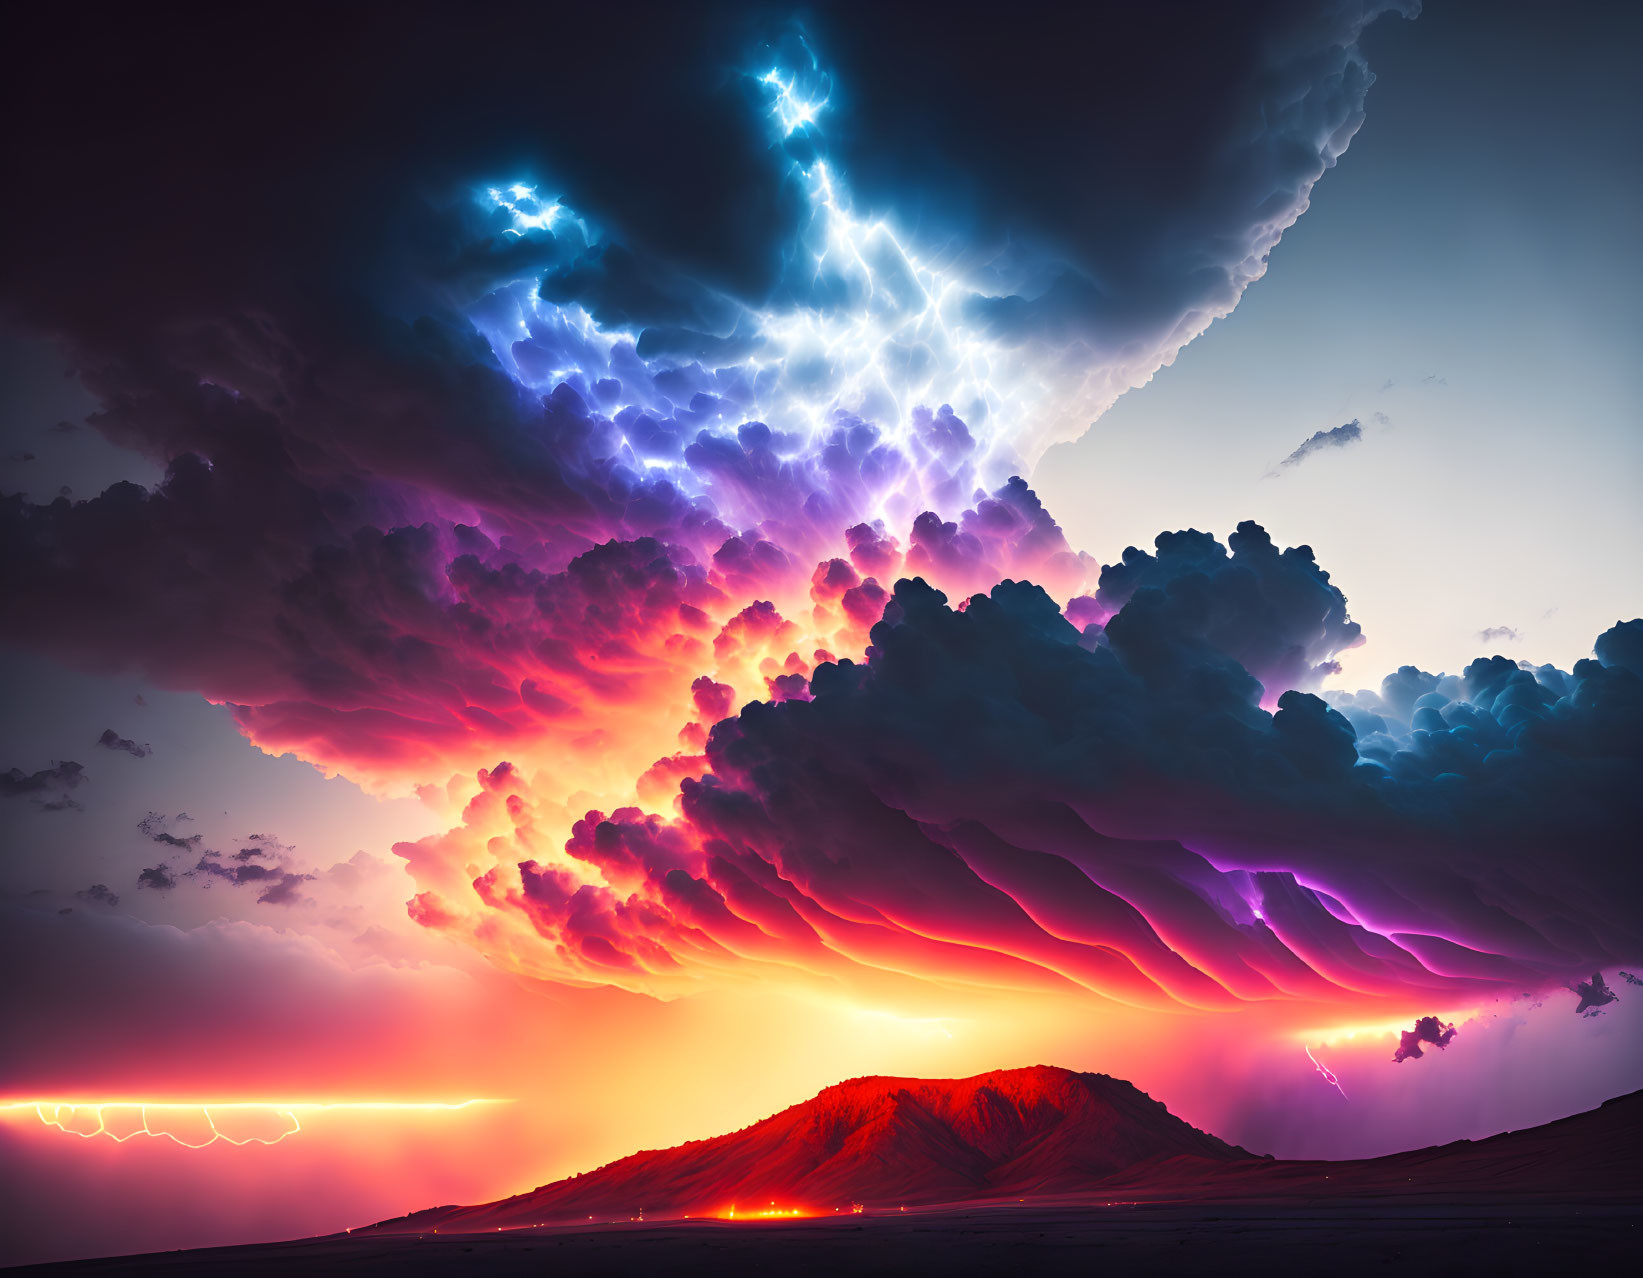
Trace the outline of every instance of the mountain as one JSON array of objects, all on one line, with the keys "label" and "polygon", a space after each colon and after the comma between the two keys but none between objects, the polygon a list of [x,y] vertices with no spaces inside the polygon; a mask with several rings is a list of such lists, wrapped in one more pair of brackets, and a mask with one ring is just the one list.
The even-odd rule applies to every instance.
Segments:
[{"label": "mountain", "polygon": [[490,1205],[431,1209],[378,1227],[386,1229],[472,1231],[645,1212],[652,1219],[768,1206],[828,1213],[855,1204],[887,1206],[1078,1192],[1127,1171],[1172,1160],[1179,1169],[1257,1161],[1255,1156],[1188,1125],[1133,1085],[1107,1076],[1038,1065],[951,1081],[877,1077],[849,1080],[741,1131],[664,1150],[641,1152],[593,1171]]},{"label": "mountain", "polygon": [[733,1207],[744,1217],[767,1210],[831,1215],[857,1204],[875,1208],[1022,1199],[1140,1203],[1414,1203],[1437,1200],[1635,1202],[1643,1192],[1643,1091],[1611,1100],[1601,1108],[1527,1130],[1363,1160],[1321,1161],[1262,1158],[1190,1126],[1131,1084],[1103,1075],[1039,1066],[949,1080],[874,1077],[850,1080],[738,1132],[631,1157],[496,1203],[432,1208],[353,1233],[486,1233],[541,1224],[726,1215]]},{"label": "mountain", "polygon": [[1637,1204],[1643,1194],[1643,1092],[1635,1092],[1606,1101],[1601,1107],[1531,1128],[1360,1160],[1263,1160],[1259,1163],[1212,1166],[1172,1161],[1137,1166],[1119,1178],[1126,1200],[1159,1200],[1300,1202],[1348,1198],[1361,1205],[1371,1201],[1512,1203],[1572,1201]]}]

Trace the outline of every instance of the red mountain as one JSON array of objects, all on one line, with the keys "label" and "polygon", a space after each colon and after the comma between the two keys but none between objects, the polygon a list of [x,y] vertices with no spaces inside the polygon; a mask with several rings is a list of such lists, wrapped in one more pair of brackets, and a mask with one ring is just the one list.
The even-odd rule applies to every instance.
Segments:
[{"label": "red mountain", "polygon": [[1108,1076],[1040,1066],[948,1080],[873,1077],[847,1081],[738,1132],[661,1151],[647,1151],[513,1198],[481,1206],[436,1208],[377,1226],[387,1230],[489,1231],[538,1223],[629,1216],[641,1208],[651,1219],[777,1206],[829,1213],[854,1203],[883,1206],[1079,1192],[1118,1175],[1170,1162],[1178,1173],[1257,1158],[1189,1125],[1131,1084]]},{"label": "red mountain", "polygon": [[353,1232],[356,1239],[367,1233],[484,1233],[542,1224],[685,1216],[755,1215],[767,1208],[830,1215],[855,1203],[871,1208],[1019,1199],[1114,1202],[1321,1204],[1331,1200],[1364,1203],[1583,1201],[1634,1203],[1643,1192],[1643,1091],[1611,1100],[1601,1108],[1531,1129],[1364,1160],[1308,1161],[1262,1158],[1189,1126],[1127,1081],[1040,1065],[951,1081],[874,1077],[847,1081],[741,1131],[664,1150],[641,1152],[592,1171],[493,1204],[434,1208]]}]

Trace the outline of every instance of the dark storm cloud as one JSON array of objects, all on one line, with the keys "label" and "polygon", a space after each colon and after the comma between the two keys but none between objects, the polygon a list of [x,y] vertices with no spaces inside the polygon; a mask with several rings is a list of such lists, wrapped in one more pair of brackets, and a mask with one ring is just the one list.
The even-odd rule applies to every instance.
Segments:
[{"label": "dark storm cloud", "polygon": [[138,887],[151,889],[163,892],[173,890],[177,885],[177,879],[168,863],[163,863],[142,869],[137,876]]},{"label": "dark storm cloud", "polygon": [[[1194,613],[1161,608],[1141,589],[1107,627],[1106,644],[1090,651],[1041,589],[1005,582],[958,613],[924,583],[902,581],[872,637],[871,665],[823,664],[810,679],[814,702],[754,705],[714,729],[707,747],[716,772],[767,793],[790,793],[776,778],[821,764],[829,775],[894,788],[900,801],[955,795],[949,786],[984,776],[997,779],[999,796],[1019,790],[1047,795],[1112,794],[1115,819],[1129,810],[1122,791],[1136,777],[1192,783],[1201,815],[1215,805],[1211,795],[1263,797],[1292,814],[1273,823],[1274,835],[1290,820],[1443,831],[1494,845],[1503,865],[1548,833],[1559,843],[1589,842],[1559,869],[1597,889],[1639,806],[1625,763],[1643,756],[1635,715],[1643,706],[1643,682],[1623,668],[1580,662],[1563,697],[1551,696],[1532,672],[1481,658],[1466,669],[1467,701],[1456,702],[1386,769],[1360,761],[1349,720],[1312,695],[1290,692],[1270,715],[1255,705],[1258,689],[1245,669],[1202,640]],[[1135,820],[1164,824],[1177,818],[1138,802]],[[1132,608],[1146,618],[1146,627],[1127,625]],[[1635,891],[1632,875],[1612,882]]]},{"label": "dark storm cloud", "polygon": [[231,866],[222,864],[216,853],[207,853],[189,870],[185,872],[189,877],[202,877],[221,880],[236,885],[266,881],[280,877],[280,871],[260,864],[252,863],[243,863]]},{"label": "dark storm cloud", "polygon": [[[1375,693],[1336,706],[1307,692],[1360,637],[1341,593],[1304,545],[1281,550],[1253,523],[1227,539],[1180,531],[1124,556],[1066,618],[1042,588],[1010,580],[957,609],[922,579],[891,583],[895,530],[837,518],[846,497],[907,463],[868,421],[839,421],[807,474],[777,425],[741,421],[732,359],[756,342],[742,321],[759,309],[853,303],[794,250],[806,211],[793,161],[821,149],[849,174],[857,206],[970,263],[985,280],[971,310],[1007,336],[1085,349],[1170,347],[1229,306],[1361,119],[1369,78],[1353,40],[1377,4],[1273,4],[1011,12],[828,7],[805,26],[836,87],[824,130],[772,146],[762,47],[792,34],[790,12],[753,6],[670,6],[632,13],[500,8],[485,22],[427,23],[418,8],[347,6],[316,33],[303,15],[259,12],[251,41],[230,8],[187,16],[66,14],[14,77],[18,92],[53,109],[16,140],[13,252],[0,261],[7,317],[59,338],[103,406],[92,424],[167,466],[158,486],[116,485],[91,501],[0,504],[0,635],[100,669],[134,669],[234,704],[242,728],[377,763],[399,751],[423,767],[478,722],[499,741],[634,692],[602,663],[674,640],[730,649],[784,633],[762,584],[816,563],[795,557],[807,521],[846,534],[851,558],[813,583],[873,635],[871,661],[766,675],[769,704],[714,680],[696,690],[712,775],[684,782],[682,809],[709,849],[689,869],[641,815],[595,822],[576,853],[625,873],[657,872],[651,902],[597,892],[527,860],[520,906],[556,922],[592,964],[629,971],[681,935],[739,929],[725,902],[759,913],[773,935],[812,945],[772,866],[783,863],[849,921],[858,898],[980,935],[1032,932],[987,879],[1019,871],[1023,896],[1054,903],[1066,887],[1185,992],[1208,981],[1073,866],[1117,867],[1156,910],[1214,938],[1225,968],[1271,990],[1310,980],[1564,979],[1639,947],[1636,859],[1640,622],[1617,627],[1570,673],[1483,659],[1448,677],[1406,668]],[[1078,567],[1026,485],[960,485],[975,426],[947,409],[913,425],[959,504],[909,516],[912,571],[985,587],[1018,542],[1049,566]],[[513,379],[463,309],[512,280],[639,332],[591,384],[539,394]],[[157,817],[142,833],[187,856],[198,879],[258,883],[262,904],[295,904],[306,877],[262,856],[216,857]],[[516,237],[470,199],[475,183],[539,180],[590,222]],[[665,477],[680,462],[754,512],[733,526]],[[1398,922],[1398,943],[1338,916],[1306,882],[1331,882],[1347,909]],[[1123,962],[1093,943],[1077,955],[1094,984],[1132,980]],[[552,379],[578,333],[520,343]],[[711,574],[748,592],[716,638],[706,609],[725,601]],[[140,886],[169,891],[178,877],[167,862],[142,871]],[[681,365],[656,372],[640,352],[677,354]],[[1293,935],[1316,968],[1272,940]]]},{"label": "dark storm cloud", "polygon": [[1272,690],[1312,686],[1334,667],[1335,655],[1362,642],[1361,628],[1348,617],[1345,597],[1316,562],[1310,546],[1278,549],[1260,526],[1246,520],[1223,545],[1211,535],[1196,530],[1159,534],[1153,555],[1129,546],[1118,563],[1102,568],[1089,618],[1108,620],[1107,641],[1125,646],[1139,670],[1150,663],[1166,668],[1191,659],[1191,653],[1216,653],[1232,659]]},{"label": "dark storm cloud", "polygon": [[293,848],[268,834],[254,834],[247,837],[246,844],[225,859],[220,852],[208,849],[184,875],[203,882],[207,886],[219,882],[235,887],[251,886],[258,889],[257,900],[259,904],[292,905],[302,901],[301,885],[314,879],[314,874],[295,871],[285,862]]},{"label": "dark storm cloud", "polygon": [[[103,195],[95,211],[57,202],[37,244],[82,243],[14,280],[27,305],[113,340],[145,364],[211,312],[252,299],[301,355],[307,344],[288,311],[297,284],[334,310],[363,284],[403,293],[493,275],[503,254],[536,258],[547,294],[664,341],[728,341],[741,310],[813,286],[785,263],[804,211],[786,150],[770,145],[767,97],[755,78],[796,32],[790,7],[713,5],[649,9],[639,44],[617,17],[504,6],[484,28],[418,22],[412,7],[356,7],[318,43],[298,20],[270,18],[247,47],[226,17],[195,15],[186,52],[162,23],[109,23],[75,35],[71,68],[44,58],[24,71],[56,86],[68,75],[81,91],[25,155],[27,176],[54,190],[94,172]],[[1277,213],[1297,203],[1358,122],[1370,78],[1350,46],[1379,3],[1342,4],[1325,16],[1296,4],[1196,5],[1190,21],[1142,10],[1088,14],[1051,4],[1009,23],[895,6],[830,6],[802,22],[810,46],[831,68],[826,143],[872,210],[896,208],[936,246],[965,237],[1010,278],[993,304],[1002,323],[1082,329],[1128,341],[1137,326],[1166,330],[1192,311],[1225,304]],[[463,248],[462,212],[417,213],[405,189],[516,178],[553,182],[570,205],[608,227],[619,248],[547,240]],[[117,279],[132,302],[127,335],[71,314]],[[537,50],[610,48],[620,46],[621,93],[608,92],[612,64],[598,57],[560,57],[544,76]],[[210,342],[224,370],[262,343],[243,326]],[[103,257],[90,222],[119,221],[129,251]],[[233,44],[233,65],[191,52]],[[283,90],[295,76],[316,89],[296,98]],[[133,66],[146,67],[140,96],[127,84]],[[116,100],[124,112],[112,129],[103,106]],[[989,250],[1008,239],[1021,264]],[[136,164],[154,198],[137,195]],[[440,93],[421,91],[436,66]],[[316,230],[316,199],[332,220]],[[205,172],[197,155],[225,157]]]},{"label": "dark storm cloud", "polygon": [[85,901],[103,904],[111,908],[118,906],[120,899],[119,895],[108,888],[105,884],[97,883],[76,893],[77,898]]},{"label": "dark storm cloud", "polygon": [[[177,835],[166,828],[172,820],[163,814],[151,811],[138,824],[137,828],[145,837],[155,842],[185,851],[198,851],[204,836],[198,833],[185,836]],[[181,813],[174,819],[179,822],[190,819],[186,813]]]},{"label": "dark storm cloud", "polygon": [[235,886],[253,885],[260,887],[256,900],[260,904],[291,905],[302,901],[301,885],[313,879],[315,875],[244,861],[235,865],[225,865],[212,853],[201,858],[192,869],[185,871],[188,877],[214,879]]},{"label": "dark storm cloud", "polygon": [[[32,248],[0,263],[0,285],[11,318],[61,339],[83,381],[102,401],[95,427],[167,465],[158,487],[118,484],[88,502],[4,500],[0,518],[6,637],[100,668],[134,669],[238,704],[355,701],[385,646],[414,663],[428,642],[338,608],[337,579],[383,585],[410,609],[446,591],[451,560],[426,545],[449,503],[526,532],[556,568],[607,539],[658,536],[680,571],[716,553],[732,533],[666,480],[613,460],[622,447],[662,460],[682,456],[774,517],[826,520],[828,497],[892,458],[859,422],[826,454],[852,474],[804,483],[781,471],[779,433],[698,436],[699,423],[737,425],[736,393],[714,364],[751,348],[746,325],[760,307],[831,304],[794,253],[807,208],[793,173],[797,149],[822,146],[852,177],[863,210],[891,212],[935,252],[972,243],[996,323],[1025,337],[1052,329],[1086,345],[1178,343],[1234,298],[1360,120],[1370,77],[1353,47],[1362,25],[1389,5],[1364,0],[1319,11],[1293,3],[1194,6],[1190,21],[1144,8],[1092,15],[1050,4],[1006,23],[981,10],[930,15],[895,6],[830,6],[803,19],[804,37],[836,85],[824,130],[772,145],[765,60],[793,53],[794,17],[786,6],[661,6],[646,12],[639,42],[625,14],[503,5],[484,23],[431,21],[417,6],[356,6],[328,21],[323,41],[295,14],[264,15],[250,40],[228,9],[162,19],[122,15],[41,34],[16,89],[62,106],[20,137],[13,178],[31,192],[97,189],[97,198],[19,201],[15,237]],[[611,421],[569,387],[544,399],[511,379],[460,307],[522,275],[548,296],[636,329],[637,349],[704,354],[652,388],[669,406]],[[592,239],[578,224],[516,238],[471,200],[477,184],[517,179],[543,182],[603,232]],[[930,449],[964,452],[965,426],[950,414],[931,425]],[[939,519],[924,551],[948,554]],[[543,688],[534,704],[545,714],[564,699]],[[315,631],[337,636],[336,650],[314,650]]]},{"label": "dark storm cloud", "polygon": [[1629,621],[1619,622],[1599,636],[1594,646],[1594,653],[1604,665],[1624,667],[1643,677],[1643,619],[1634,619]]},{"label": "dark storm cloud", "polygon": [[[1130,338],[1136,325],[1165,330],[1191,312],[1226,305],[1266,248],[1266,232],[1297,206],[1358,125],[1371,77],[1352,44],[1375,13],[1419,8],[1364,0],[1320,9],[1299,3],[1192,4],[1190,14],[1133,7],[1119,13],[1034,4],[1007,23],[981,7],[829,5],[797,19],[787,4],[648,7],[642,42],[617,15],[501,5],[486,24],[428,21],[416,6],[355,6],[317,42],[300,18],[267,18],[248,46],[231,18],[194,14],[186,49],[160,24],[109,24],[75,34],[73,66],[24,68],[53,85],[67,72],[84,92],[59,126],[72,134],[73,181],[96,172],[106,195],[97,214],[58,206],[55,219],[117,218],[130,239],[192,240],[199,258],[277,280],[314,197],[328,201],[344,233],[293,258],[307,284],[382,270],[385,256],[418,250],[446,281],[486,272],[488,254],[535,255],[551,292],[615,323],[724,342],[736,318],[726,299],[756,304],[815,285],[786,261],[804,207],[790,177],[793,154],[821,145],[873,210],[895,208],[933,244],[962,238],[990,260],[1001,287],[981,305],[1008,327]],[[459,250],[447,220],[400,226],[406,177],[423,186],[456,180],[546,179],[625,247],[586,253],[554,243]],[[794,57],[798,32],[827,69],[831,92],[822,126],[773,149],[766,124],[770,104],[753,77]],[[131,210],[109,207],[135,157],[170,198]],[[148,68],[140,98],[123,91],[135,65]],[[125,108],[117,129],[105,129],[104,96]],[[232,64],[192,52],[233,45]],[[202,152],[225,157],[206,174],[193,161]],[[296,77],[315,87],[297,98],[281,90]],[[542,47],[568,51],[543,73]],[[88,261],[73,276],[88,281],[102,262]]]},{"label": "dark storm cloud", "polygon": [[1446,1048],[1457,1034],[1454,1025],[1444,1025],[1435,1015],[1418,1018],[1412,1030],[1402,1032],[1399,1045],[1392,1059],[1399,1064],[1408,1059],[1418,1059],[1424,1055],[1423,1045],[1435,1046],[1440,1049]]},{"label": "dark storm cloud", "polygon": [[1272,477],[1298,465],[1319,451],[1336,450],[1360,441],[1363,436],[1360,420],[1355,419],[1347,423],[1328,430],[1317,431],[1280,462],[1268,477]]},{"label": "dark storm cloud", "polygon": [[105,730],[99,739],[98,744],[111,750],[125,752],[137,758],[146,758],[152,751],[152,747],[146,744],[140,745],[130,739],[119,736],[111,727]]},{"label": "dark storm cloud", "polygon": [[49,811],[78,810],[83,806],[63,792],[75,789],[88,779],[81,764],[74,761],[62,761],[32,773],[25,773],[15,766],[0,774],[0,797],[28,797],[36,806]]},{"label": "dark storm cloud", "polygon": [[1619,995],[1608,986],[1601,972],[1595,972],[1590,981],[1580,981],[1573,985],[1574,992],[1578,995],[1579,1001],[1575,1011],[1577,1015],[1588,1016],[1600,1015],[1599,1009],[1619,1000]]},{"label": "dark storm cloud", "polygon": [[[847,38],[847,19],[835,12],[820,21],[814,41],[834,72],[841,125],[828,141],[869,206],[902,208],[915,224],[960,229],[969,242],[1002,247],[1000,297],[977,301],[977,309],[1013,331],[1041,336],[1077,331],[1094,338],[1178,320],[1183,314],[1225,303],[1237,280],[1268,247],[1257,225],[1299,201],[1362,120],[1363,95],[1373,79],[1352,48],[1358,30],[1376,13],[1419,8],[1370,3],[1316,9],[1301,5],[1194,6],[1189,14],[1161,6],[1129,6],[1120,14],[1085,6],[1031,6],[1011,21],[938,20],[911,6],[883,6],[875,16],[873,39]],[[930,137],[927,103],[942,101],[944,140]],[[1039,232],[1024,249],[1013,232],[1030,223]],[[1223,115],[1199,112],[1209,99],[1222,103]],[[1046,110],[1046,87],[1063,106]],[[998,91],[967,92],[962,86],[986,84]],[[1013,265],[1024,286],[1008,288]]]},{"label": "dark storm cloud", "polygon": [[8,797],[35,793],[57,789],[72,789],[85,780],[83,766],[73,761],[64,761],[27,775],[20,769],[13,767],[0,775],[0,793]]},{"label": "dark storm cloud", "polygon": [[[1140,586],[1092,645],[1037,586],[1007,581],[958,610],[921,580],[901,580],[872,634],[869,664],[821,663],[808,681],[809,698],[753,702],[711,729],[705,775],[682,781],[679,801],[691,838],[634,811],[588,817],[567,849],[617,883],[648,882],[650,897],[585,887],[529,861],[521,907],[546,934],[588,939],[604,969],[663,971],[693,936],[754,956],[776,943],[822,952],[806,918],[855,918],[863,907],[911,929],[915,939],[853,939],[882,960],[950,973],[959,958],[937,941],[985,947],[1146,1002],[1166,990],[1212,1000],[1300,974],[1355,987],[1448,990],[1563,980],[1584,954],[1602,962],[1639,948],[1640,887],[1630,853],[1641,811],[1634,777],[1643,759],[1643,681],[1624,668],[1587,660],[1559,679],[1497,658],[1474,661],[1458,681],[1405,670],[1387,681],[1398,706],[1414,701],[1416,721],[1381,758],[1360,754],[1352,721],[1317,696],[1289,690],[1268,714],[1249,671],[1206,641],[1201,611],[1165,606],[1165,589]],[[1162,920],[1194,937],[1197,967],[1188,971],[1149,931]],[[1453,1032],[1426,1017],[1410,1032],[1399,1060],[1447,1043]],[[1147,973],[1078,946],[1101,939]],[[477,886],[488,905],[501,906],[494,874]],[[1230,596],[1248,608],[1260,595],[1248,587]],[[1308,631],[1296,613],[1292,642]]]}]

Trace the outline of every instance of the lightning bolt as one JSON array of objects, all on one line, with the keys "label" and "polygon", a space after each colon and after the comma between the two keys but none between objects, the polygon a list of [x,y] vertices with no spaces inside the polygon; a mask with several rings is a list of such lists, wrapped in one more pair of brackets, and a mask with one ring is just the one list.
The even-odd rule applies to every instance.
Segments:
[{"label": "lightning bolt", "polygon": [[[87,1140],[102,1135],[121,1145],[138,1135],[168,1139],[184,1148],[201,1149],[219,1142],[241,1147],[253,1144],[272,1146],[303,1131],[297,1111],[358,1110],[461,1110],[471,1106],[504,1103],[482,1098],[453,1103],[439,1102],[233,1102],[189,1103],[183,1102],[30,1100],[0,1103],[0,1111],[25,1112],[32,1110],[42,1124]],[[252,1135],[239,1140],[218,1128],[212,1110],[252,1110],[277,1116],[286,1129],[271,1137]],[[149,1126],[149,1110],[198,1112],[211,1134],[205,1141],[189,1141],[169,1130]],[[82,1131],[81,1115],[95,1116],[96,1128]],[[122,1113],[135,1118],[135,1125],[118,1121]],[[112,1117],[116,1128],[109,1126]]]},{"label": "lightning bolt", "polygon": [[825,93],[820,99],[808,98],[800,91],[796,76],[791,76],[784,80],[778,68],[773,68],[760,78],[760,82],[772,88],[774,97],[771,113],[779,123],[784,137],[814,124],[818,115],[828,104],[830,94]]},{"label": "lightning bolt", "polygon": [[[148,1104],[135,1105],[115,1103],[82,1105],[47,1103],[37,1103],[34,1108],[41,1123],[84,1139],[105,1135],[116,1143],[123,1143],[137,1135],[166,1138],[186,1148],[204,1148],[219,1141],[238,1146],[254,1143],[273,1145],[302,1130],[294,1111],[269,1108],[289,1124],[289,1128],[271,1139],[254,1136],[238,1140],[221,1131],[211,1116],[209,1106],[154,1106],[160,1108],[198,1109],[212,1133],[206,1141],[196,1143],[187,1141],[168,1130],[153,1130],[148,1123]],[[105,1110],[124,1110],[137,1109],[140,1125],[120,1135],[108,1128]],[[95,1115],[98,1125],[94,1131],[82,1131],[73,1125],[82,1111],[88,1111]]]},{"label": "lightning bolt", "polygon": [[[924,510],[927,485],[948,480],[945,470],[932,478],[915,411],[950,404],[976,440],[971,463],[992,483],[1019,468],[1016,435],[1049,414],[1054,375],[1024,359],[972,315],[972,305],[986,290],[963,274],[948,253],[935,260],[923,258],[882,217],[862,218],[853,208],[844,178],[819,157],[792,166],[807,195],[808,213],[791,248],[793,269],[808,273],[837,304],[802,303],[764,309],[735,305],[744,349],[716,371],[703,413],[718,417],[719,427],[757,418],[775,423],[801,443],[794,455],[817,456],[844,414],[859,414],[884,432],[883,440],[914,461],[908,473],[886,478],[861,513],[885,518],[893,499]],[[535,279],[519,279],[497,289],[469,314],[503,366],[521,384],[541,391],[567,381],[591,402],[597,384],[615,383],[620,401],[604,403],[613,420],[627,413],[674,413],[673,393],[650,383],[661,375],[691,370],[668,358],[638,356],[639,334],[601,323],[576,303],[556,304],[542,297]],[[511,237],[548,233],[582,249],[600,243],[604,234],[551,193],[524,182],[484,187],[474,192],[482,207],[506,214]],[[829,104],[828,82],[814,66],[808,74],[774,66],[753,79],[766,92],[777,141],[803,129],[820,137],[818,118]],[[677,456],[643,456],[623,434],[623,460],[637,470],[663,471],[686,491],[699,495],[709,484]],[[522,365],[519,352],[536,354]]]},{"label": "lightning bolt", "polygon": [[1309,1047],[1303,1045],[1303,1049],[1316,1069],[1325,1079],[1331,1085],[1340,1093],[1343,1099],[1348,1099],[1346,1094],[1336,1074],[1314,1057]]}]

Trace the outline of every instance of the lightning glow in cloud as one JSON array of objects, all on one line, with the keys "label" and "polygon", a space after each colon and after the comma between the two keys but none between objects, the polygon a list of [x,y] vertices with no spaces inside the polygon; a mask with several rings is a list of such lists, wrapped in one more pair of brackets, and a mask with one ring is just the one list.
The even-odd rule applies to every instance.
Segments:
[{"label": "lightning glow in cloud", "polygon": [[[567,384],[624,427],[623,454],[636,469],[665,474],[688,494],[711,493],[722,515],[736,521],[768,516],[754,494],[732,492],[691,461],[687,446],[700,434],[729,435],[749,419],[769,423],[781,464],[810,471],[826,484],[826,449],[851,427],[870,430],[882,463],[841,512],[844,522],[889,517],[906,520],[928,508],[956,512],[980,484],[993,487],[1027,464],[1054,434],[1080,433],[1094,411],[1055,362],[1067,353],[1059,348],[1039,354],[992,333],[974,311],[987,290],[968,279],[960,263],[920,254],[884,218],[856,215],[843,179],[822,156],[792,167],[809,207],[789,256],[783,302],[755,309],[721,296],[717,321],[678,351],[649,352],[635,331],[599,323],[583,305],[547,301],[532,278],[512,281],[469,309],[505,367],[525,385],[543,391]],[[507,213],[511,237],[548,232],[572,259],[603,253],[608,242],[599,229],[524,183],[482,188],[481,203]],[[770,95],[778,140],[813,126],[827,99],[803,96],[796,75],[773,69],[756,79]],[[931,446],[929,420],[950,404],[960,435]]]},{"label": "lightning glow in cloud", "polygon": [[829,98],[825,92],[819,99],[800,92],[797,75],[784,73],[779,69],[773,67],[761,77],[761,82],[773,91],[772,113],[779,125],[783,137],[790,136],[797,131],[813,125],[821,111],[827,107]]}]

